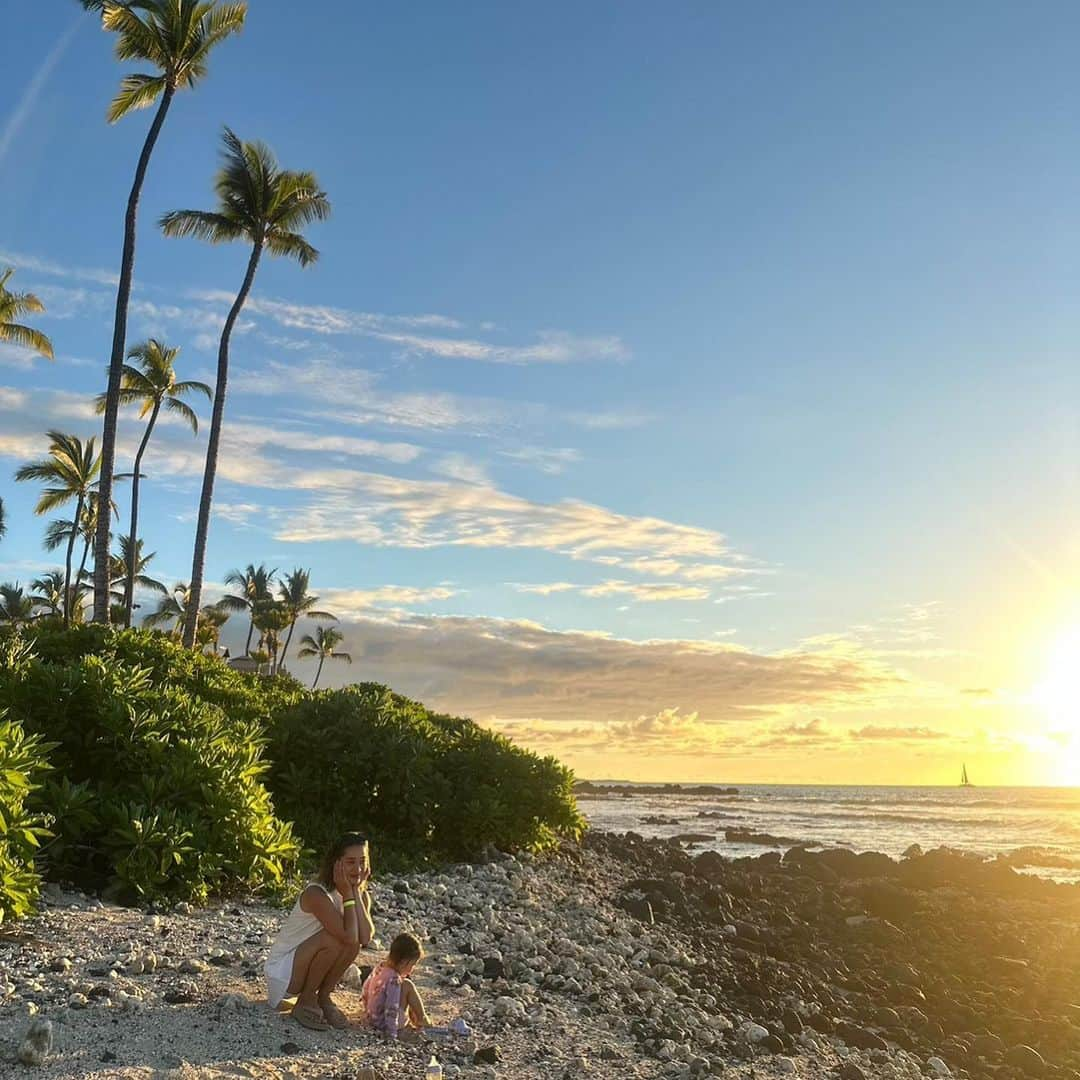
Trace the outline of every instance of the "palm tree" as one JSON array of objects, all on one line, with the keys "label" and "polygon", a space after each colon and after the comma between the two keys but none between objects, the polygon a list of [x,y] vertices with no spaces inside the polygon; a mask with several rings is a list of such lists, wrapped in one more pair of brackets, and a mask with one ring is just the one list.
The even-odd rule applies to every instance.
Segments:
[{"label": "palm tree", "polygon": [[[194,381],[177,382],[174,364],[180,349],[167,347],[158,339],[150,339],[129,350],[129,359],[137,361],[139,366],[123,365],[120,405],[140,405],[140,419],[150,416],[135,458],[129,536],[138,536],[139,487],[142,461],[162,407],[178,415],[191,426],[193,433],[198,432],[198,419],[194,411],[181,399],[189,393],[200,392],[210,399],[212,391],[205,383]],[[122,602],[124,606],[124,625],[130,628],[135,584],[135,569],[132,563],[129,576],[125,581]],[[105,394],[98,396],[96,404],[98,413],[104,413],[108,407]]]},{"label": "palm tree", "polygon": [[246,239],[252,246],[243,282],[226,319],[219,345],[217,377],[193,557],[191,585],[193,601],[184,630],[184,645],[193,647],[203,580],[206,549],[228,377],[229,347],[232,331],[249,294],[264,250],[273,255],[293,257],[304,267],[318,260],[318,253],[297,230],[304,225],[329,217],[330,203],[313,173],[282,170],[268,147],[258,142],[243,142],[227,127],[224,134],[224,163],[215,181],[219,205],[215,212],[188,210],[168,212],[160,221],[166,236],[179,237],[192,236],[214,243]]},{"label": "palm tree", "polygon": [[35,606],[45,608],[44,614],[49,616],[62,617],[64,604],[64,573],[58,570],[48,572],[31,583],[31,587],[34,591],[31,595],[31,599]]},{"label": "palm tree", "polygon": [[38,297],[31,293],[12,293],[7,288],[7,284],[15,270],[9,268],[0,274],[0,341],[29,348],[51,360],[54,356],[53,347],[49,338],[39,331],[13,321],[27,313],[41,313],[46,309]]},{"label": "palm tree", "polygon": [[278,671],[281,632],[290,625],[290,614],[282,604],[272,598],[257,601],[253,615],[254,626],[260,631],[259,651],[267,654],[271,664],[271,675]]},{"label": "palm tree", "polygon": [[245,570],[232,570],[225,577],[225,583],[239,589],[239,595],[226,595],[220,602],[221,607],[229,611],[249,611],[251,619],[245,649],[245,655],[250,655],[251,641],[255,627],[255,616],[257,605],[262,601],[271,599],[270,586],[278,570],[268,569],[263,563],[257,567],[249,563]]},{"label": "palm tree", "polygon": [[7,530],[5,517],[4,504],[3,499],[0,497],[0,538],[3,538]]},{"label": "palm tree", "polygon": [[[103,29],[117,34],[116,55],[120,61],[145,61],[155,69],[153,74],[138,73],[125,76],[106,116],[111,124],[136,110],[158,104],[139,157],[125,212],[123,249],[117,293],[102,437],[102,498],[111,504],[117,426],[126,341],[127,318],[134,265],[138,205],[149,162],[176,91],[193,86],[206,75],[209,54],[218,43],[243,28],[247,3],[196,0],[79,0],[85,10],[101,12]],[[95,545],[94,621],[107,621],[109,604],[108,580],[109,534],[107,517],[100,522]]]},{"label": "palm tree", "polygon": [[318,620],[336,621],[336,615],[315,609],[320,597],[309,594],[310,571],[297,568],[280,583],[278,589],[280,603],[289,616],[288,632],[281,655],[281,664],[283,665],[289,649],[296,624],[301,617]]},{"label": "palm tree", "polygon": [[8,622],[17,628],[33,619],[34,600],[27,595],[18,583],[5,583],[0,586],[0,621]]},{"label": "palm tree", "polygon": [[156,627],[169,622],[173,623],[172,633],[177,633],[183,626],[187,608],[190,601],[190,592],[188,586],[183,583],[176,583],[171,592],[162,597],[156,609],[145,617],[143,623],[148,628]]},{"label": "palm tree", "polygon": [[197,636],[197,645],[204,650],[210,646],[216,653],[220,640],[220,633],[221,629],[230,617],[230,612],[221,607],[219,603],[212,605],[204,605],[200,612]]},{"label": "palm tree", "polygon": [[[49,458],[20,467],[15,474],[16,481],[41,481],[47,485],[35,508],[35,514],[42,515],[67,504],[74,498],[76,505],[73,522],[82,522],[84,509],[91,500],[101,468],[101,457],[96,453],[94,437],[84,442],[76,436],[50,430],[47,434],[50,440]],[[79,528],[69,529],[66,560],[64,599],[64,625],[70,625],[71,614],[72,554]],[[104,515],[107,531],[109,515]]]},{"label": "palm tree", "polygon": [[316,688],[326,659],[343,660],[351,665],[352,661],[351,654],[335,651],[337,646],[344,640],[343,634],[335,628],[325,628],[320,626],[316,628],[315,636],[304,634],[298,654],[299,658],[308,658],[318,656],[319,662],[316,674],[312,684],[312,690]]},{"label": "palm tree", "polygon": [[[143,553],[143,543],[141,539],[136,542],[133,551],[129,536],[123,534],[119,539],[120,552],[111,556],[110,578],[111,594],[113,598],[120,600],[122,607],[126,602],[128,583],[148,591],[167,596],[168,590],[163,583],[149,576],[145,572],[149,564],[156,556],[156,552]],[[128,618],[124,625],[130,626],[130,615],[133,604],[126,609]]]}]

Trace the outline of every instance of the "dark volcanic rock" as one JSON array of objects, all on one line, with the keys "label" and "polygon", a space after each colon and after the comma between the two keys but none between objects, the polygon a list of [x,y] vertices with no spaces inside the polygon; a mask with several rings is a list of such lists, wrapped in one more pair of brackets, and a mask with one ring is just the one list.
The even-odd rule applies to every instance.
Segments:
[{"label": "dark volcanic rock", "polygon": [[1004,1060],[1006,1064],[1018,1069],[1030,1076],[1038,1076],[1042,1075],[1046,1067],[1044,1059],[1036,1050],[1029,1046],[1023,1044],[1019,1044],[1012,1047],[1006,1054]]}]

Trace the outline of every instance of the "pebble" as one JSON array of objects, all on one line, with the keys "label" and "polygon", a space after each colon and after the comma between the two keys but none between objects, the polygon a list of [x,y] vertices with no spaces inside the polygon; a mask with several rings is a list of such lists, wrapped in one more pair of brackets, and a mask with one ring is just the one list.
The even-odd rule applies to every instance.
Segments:
[{"label": "pebble", "polygon": [[43,1065],[53,1047],[54,1037],[52,1022],[43,1017],[36,1017],[31,1024],[18,1047],[17,1058],[22,1064],[33,1066]]},{"label": "pebble", "polygon": [[936,1056],[932,1056],[926,1061],[927,1069],[932,1076],[944,1078],[952,1075],[950,1068],[942,1058]]},{"label": "pebble", "polygon": [[1019,1069],[1031,1076],[1039,1076],[1044,1072],[1046,1067],[1045,1062],[1041,1055],[1033,1048],[1024,1044],[1018,1044],[1010,1049],[1005,1055],[1004,1060],[1006,1064]]}]

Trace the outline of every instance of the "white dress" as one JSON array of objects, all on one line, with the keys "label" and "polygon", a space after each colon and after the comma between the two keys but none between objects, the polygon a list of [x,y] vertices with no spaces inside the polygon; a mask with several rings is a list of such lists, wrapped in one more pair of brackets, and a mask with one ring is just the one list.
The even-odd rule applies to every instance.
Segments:
[{"label": "white dress", "polygon": [[[267,995],[270,1006],[275,1009],[287,995],[289,984],[292,978],[295,952],[300,945],[323,929],[323,925],[317,917],[301,908],[302,892],[282,926],[277,937],[271,947],[264,968],[267,981]],[[319,881],[310,883],[325,891],[339,911],[343,912],[342,896],[335,890],[328,890]]]}]

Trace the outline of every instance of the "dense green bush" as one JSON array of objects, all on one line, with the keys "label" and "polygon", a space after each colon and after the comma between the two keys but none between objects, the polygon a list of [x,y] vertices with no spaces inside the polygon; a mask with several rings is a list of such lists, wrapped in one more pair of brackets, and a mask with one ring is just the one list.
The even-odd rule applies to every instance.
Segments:
[{"label": "dense green bush", "polygon": [[34,861],[41,839],[49,834],[41,827],[41,819],[28,810],[26,804],[35,789],[39,778],[48,768],[46,754],[51,747],[39,737],[26,735],[19,724],[5,718],[4,710],[0,709],[0,924],[6,919],[23,916],[32,910],[38,894],[39,880]]},{"label": "dense green bush", "polygon": [[190,653],[160,635],[87,626],[67,631],[47,630],[30,637],[31,650],[0,649],[0,701],[28,732],[41,733],[57,743],[50,757],[57,775],[31,796],[27,805],[49,815],[54,838],[44,849],[48,875],[127,900],[204,900],[211,892],[274,887],[293,871],[301,850],[289,827],[276,818],[263,782],[266,714],[304,693],[294,684],[274,684],[238,675],[220,661]]},{"label": "dense green bush", "polygon": [[552,758],[542,758],[467,720],[439,715],[378,685],[369,683],[312,695],[278,714],[270,729],[272,767],[267,779],[280,812],[293,820],[304,842],[319,850],[343,830],[357,828],[371,833],[385,857],[399,863],[470,858],[490,844],[502,849],[542,849],[562,837],[577,836],[584,827],[572,794],[572,774]]}]

